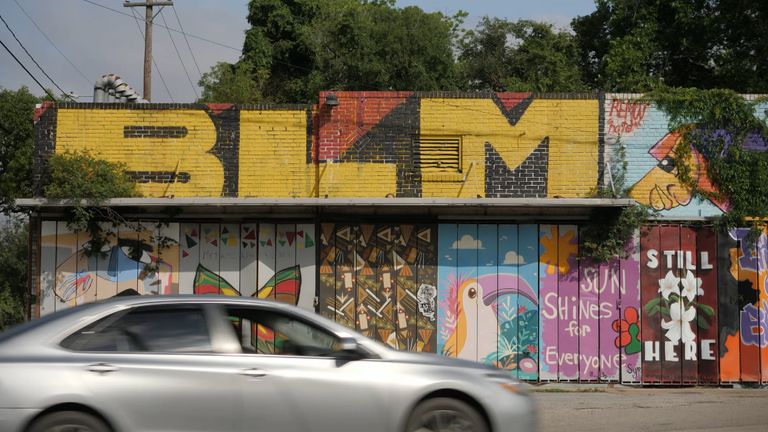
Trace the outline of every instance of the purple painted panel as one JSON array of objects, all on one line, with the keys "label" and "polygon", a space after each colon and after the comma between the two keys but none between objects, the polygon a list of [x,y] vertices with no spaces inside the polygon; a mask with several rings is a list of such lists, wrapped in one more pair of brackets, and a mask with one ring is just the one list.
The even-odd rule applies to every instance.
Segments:
[{"label": "purple painted panel", "polygon": [[540,320],[540,381],[557,381],[559,376],[558,357],[558,325],[559,309],[558,282],[558,225],[539,225],[539,256],[540,270],[539,277],[541,313]]},{"label": "purple painted panel", "polygon": [[600,287],[599,272],[599,264],[587,259],[580,261],[579,274],[579,326],[580,330],[579,341],[580,346],[579,365],[579,381],[597,381],[600,377],[599,336],[599,321],[600,313],[598,292]]},{"label": "purple painted panel", "polygon": [[623,289],[621,293],[621,308],[622,318],[618,323],[613,325],[620,345],[622,362],[621,379],[622,383],[640,383],[642,378],[641,370],[640,309],[640,261],[639,238],[636,234],[627,245],[628,256],[620,262],[623,281]]},{"label": "purple painted panel", "polygon": [[614,330],[613,322],[619,320],[619,304],[621,291],[623,287],[621,267],[618,258],[600,265],[600,288],[599,292],[600,314],[599,328],[600,338],[600,377],[602,381],[618,381],[621,361],[619,349],[616,343],[617,334]]},{"label": "purple painted panel", "polygon": [[564,307],[559,307],[558,326],[558,349],[559,381],[579,380],[579,338],[583,330],[580,324],[579,310],[578,261],[578,233],[576,225],[559,225],[558,242],[558,299]]}]

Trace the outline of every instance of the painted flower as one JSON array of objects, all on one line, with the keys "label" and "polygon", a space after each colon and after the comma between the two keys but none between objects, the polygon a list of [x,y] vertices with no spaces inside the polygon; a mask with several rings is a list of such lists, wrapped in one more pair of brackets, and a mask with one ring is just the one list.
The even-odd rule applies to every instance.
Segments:
[{"label": "painted flower", "polygon": [[624,319],[617,319],[612,322],[612,327],[615,332],[619,334],[614,341],[617,348],[625,347],[625,354],[634,354],[641,351],[640,334],[640,329],[638,319],[639,315],[637,309],[633,307],[627,307],[624,312]]},{"label": "painted flower", "polygon": [[688,270],[685,278],[681,278],[682,290],[681,294],[685,297],[690,301],[694,301],[697,294],[698,295],[702,295],[705,293],[701,287],[702,282],[701,278],[695,277],[692,271]]},{"label": "painted flower", "polygon": [[666,336],[672,343],[678,343],[681,339],[683,343],[689,343],[694,341],[696,336],[691,328],[690,322],[694,320],[696,315],[695,307],[686,308],[682,301],[672,303],[670,306],[670,315],[671,321],[662,320],[661,326],[666,330]]},{"label": "painted flower", "polygon": [[679,286],[680,279],[675,276],[671,270],[670,270],[663,279],[659,279],[659,291],[665,299],[669,299],[669,295],[673,293],[679,294]]}]

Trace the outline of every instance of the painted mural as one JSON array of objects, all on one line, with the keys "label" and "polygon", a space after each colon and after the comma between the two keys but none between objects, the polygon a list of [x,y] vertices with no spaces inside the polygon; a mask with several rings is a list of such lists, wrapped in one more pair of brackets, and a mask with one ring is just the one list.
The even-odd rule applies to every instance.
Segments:
[{"label": "painted mural", "polygon": [[320,225],[319,275],[319,314],[357,330],[363,334],[397,349],[413,351],[435,352],[436,324],[438,310],[436,282],[436,239],[435,227],[431,225],[394,224],[338,224],[326,223]]},{"label": "painted mural", "polygon": [[[606,160],[616,166],[621,163],[613,155],[619,144],[625,148],[628,165],[626,181],[631,190],[630,196],[639,202],[651,206],[665,216],[689,217],[694,216],[711,216],[721,214],[729,208],[728,199],[698,199],[693,196],[690,189],[678,180],[674,157],[674,149],[682,138],[681,130],[670,131],[670,126],[666,115],[655,106],[636,101],[637,95],[626,95],[616,94],[607,96],[604,109],[606,121]],[[707,174],[708,159],[695,148],[691,148],[691,154],[686,162],[692,177],[700,189],[707,192],[715,193],[719,191]],[[760,136],[753,134],[748,136],[743,145],[745,149],[752,151],[768,151],[768,143]],[[724,138],[728,143],[728,138],[724,131],[713,132],[713,138]],[[756,106],[757,112],[762,112],[768,107],[768,103]]]},{"label": "painted mural", "polygon": [[186,223],[155,224],[145,221],[137,231],[137,226],[105,226],[108,241],[98,254],[85,254],[89,238],[83,233],[72,232],[65,222],[43,221],[41,237],[40,313],[43,315],[72,306],[128,293],[147,294],[217,294],[275,299],[314,311],[315,282],[315,233],[313,224],[292,224],[250,223],[246,224]]}]

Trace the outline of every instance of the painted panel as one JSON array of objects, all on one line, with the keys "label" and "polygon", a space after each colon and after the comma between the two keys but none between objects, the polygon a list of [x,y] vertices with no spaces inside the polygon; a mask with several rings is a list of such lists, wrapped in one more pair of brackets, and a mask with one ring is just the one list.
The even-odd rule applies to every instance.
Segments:
[{"label": "painted panel", "polygon": [[659,287],[663,306],[660,311],[661,325],[664,333],[663,344],[661,351],[661,377],[662,383],[676,384],[681,382],[682,366],[682,344],[693,337],[691,322],[695,316],[695,310],[686,306],[680,295],[680,274],[684,266],[682,260],[680,244],[680,226],[674,225],[660,227],[660,253],[664,257],[661,267],[665,282]]},{"label": "painted panel", "polygon": [[702,319],[697,319],[699,338],[701,342],[698,346],[698,382],[705,384],[716,384],[718,380],[718,363],[719,355],[718,332],[719,325],[718,316],[718,277],[720,269],[716,268],[718,259],[717,242],[717,234],[712,228],[698,228],[697,233],[697,249],[698,269],[697,276],[701,281],[697,299],[698,303],[697,312]]},{"label": "painted panel", "polygon": [[661,231],[658,226],[641,227],[640,241],[641,247],[641,294],[642,316],[641,322],[642,332],[642,382],[647,383],[661,383],[661,321],[660,317],[662,305],[662,298],[658,287],[665,281],[661,278],[660,253],[660,237]]},{"label": "painted panel", "polygon": [[600,357],[599,342],[600,304],[599,299],[600,277],[600,268],[598,263],[586,258],[580,261],[579,266],[579,326],[580,330],[579,337],[579,380],[585,382],[598,381],[600,377]]},{"label": "painted panel", "polygon": [[579,379],[579,338],[581,334],[587,332],[580,323],[579,294],[578,279],[579,275],[578,260],[578,228],[573,225],[560,225],[558,236],[558,259],[557,264],[558,286],[558,301],[567,306],[563,308],[558,306],[558,360],[559,370],[558,377],[560,381],[575,381]]},{"label": "painted panel", "polygon": [[221,224],[219,228],[219,275],[222,280],[220,288],[222,294],[233,295],[242,295],[240,283],[240,271],[241,267],[240,258],[240,226],[237,224]]},{"label": "painted panel", "polygon": [[539,292],[542,309],[539,326],[540,330],[540,381],[554,381],[558,379],[558,359],[559,355],[558,346],[560,307],[561,302],[558,291],[558,245],[558,225],[539,225],[539,250],[540,254],[539,263],[540,270],[539,277]]},{"label": "painted panel", "polygon": [[359,332],[368,337],[374,338],[376,334],[375,313],[377,309],[377,297],[376,293],[377,287],[376,269],[378,268],[375,257],[373,256],[374,250],[373,242],[375,225],[369,224],[364,224],[359,226],[356,236],[357,237],[355,255],[356,253],[356,261],[355,272],[357,305],[356,308],[356,328]]},{"label": "painted panel", "polygon": [[180,227],[181,234],[180,245],[181,252],[179,266],[180,270],[179,281],[179,294],[194,294],[194,282],[197,269],[200,263],[201,236],[200,225],[195,223],[183,223]]},{"label": "painted panel", "polygon": [[205,223],[200,224],[201,234],[200,260],[195,279],[195,294],[211,293],[220,294],[223,283],[219,277],[213,278],[211,285],[201,285],[201,281],[205,280],[203,275],[219,275],[220,271],[220,258],[219,254],[220,242],[220,229],[219,224]]},{"label": "painted panel", "polygon": [[[161,286],[160,291],[161,294],[179,294],[180,256],[179,252],[180,248],[180,225],[177,223],[162,223],[157,229],[154,253],[157,257],[156,263],[159,281]],[[106,281],[100,280],[99,286],[101,287]],[[106,291],[111,291],[111,288]]]},{"label": "painted panel", "polygon": [[477,336],[479,307],[480,288],[477,281],[477,264],[479,244],[477,234],[477,225],[471,224],[458,224],[458,239],[451,248],[457,249],[458,263],[458,273],[457,308],[458,312],[456,328],[457,338],[457,357],[473,361],[477,360],[478,344]]},{"label": "painted panel", "polygon": [[[264,286],[274,277],[278,270],[276,266],[276,254],[277,240],[276,225],[271,223],[260,223],[258,234],[258,264],[257,281],[259,289]],[[275,293],[273,292],[256,294],[261,298],[275,298]]]},{"label": "painted panel", "polygon": [[41,226],[41,236],[40,281],[40,292],[38,300],[40,307],[40,317],[54,312],[57,299],[55,291],[55,287],[57,272],[57,221],[42,221]]},{"label": "painted panel", "polygon": [[731,383],[740,381],[740,334],[739,317],[741,308],[739,294],[738,271],[739,245],[735,236],[735,232],[731,231],[727,234],[718,236],[718,266],[720,270],[718,274],[718,319],[719,341],[719,359],[720,381],[724,383]]},{"label": "painted panel", "polygon": [[642,344],[640,331],[641,327],[640,317],[641,303],[640,276],[640,241],[638,232],[627,244],[627,257],[621,261],[621,274],[624,288],[621,293],[621,312],[622,320],[613,322],[612,327],[617,334],[614,346],[619,347],[622,367],[621,374],[621,382],[626,383],[640,383],[642,379],[641,365],[642,361],[641,356]]},{"label": "painted panel", "polygon": [[[296,267],[296,254],[297,232],[295,224],[277,224],[276,229],[275,264],[276,271],[275,276],[286,274]],[[296,287],[286,287],[286,290],[281,290],[275,285],[274,294],[275,300],[295,305],[298,298],[297,297]]]},{"label": "painted panel", "polygon": [[258,266],[258,223],[245,223],[240,226],[240,264],[239,287],[241,295],[248,297],[252,296],[257,292],[258,286],[257,276]]},{"label": "painted panel", "polygon": [[768,383],[768,226],[766,226],[759,237],[756,245],[757,251],[757,268],[759,297],[758,301],[759,305],[759,322],[757,327],[759,328],[760,365],[762,383]]},{"label": "painted panel", "polygon": [[478,342],[477,361],[485,364],[494,365],[498,363],[498,318],[499,306],[497,302],[499,290],[498,242],[498,230],[496,224],[480,224],[477,232],[478,240],[478,254],[477,263],[478,287],[479,291],[477,295],[477,338]]},{"label": "painted panel", "polygon": [[452,247],[458,242],[458,226],[454,224],[439,224],[438,229],[438,304],[437,317],[438,324],[437,353],[455,358],[457,354],[457,344],[456,327],[458,311],[457,295],[458,285],[458,249]]},{"label": "painted panel", "polygon": [[759,346],[762,330],[759,320],[759,311],[758,306],[759,300],[757,267],[758,263],[756,245],[752,242],[745,240],[748,234],[748,229],[736,229],[731,231],[738,242],[738,253],[737,251],[739,302],[740,344],[741,382],[756,382],[760,380],[760,353]]},{"label": "painted panel", "polygon": [[347,224],[341,224],[336,226],[336,233],[337,259],[335,273],[336,282],[335,287],[336,304],[335,305],[337,315],[336,321],[350,328],[354,328],[355,319],[354,262],[354,248],[355,240],[351,225]]},{"label": "painted panel", "polygon": [[394,244],[396,237],[392,225],[377,225],[375,229],[376,234],[375,243],[381,251],[381,263],[378,276],[380,283],[377,291],[380,304],[377,310],[377,325],[378,339],[383,342],[393,347],[397,347],[397,338],[395,322],[396,284],[396,274],[394,260]]},{"label": "painted panel", "polygon": [[140,281],[139,277],[144,244],[143,239],[136,230],[134,226],[124,225],[118,226],[118,243],[117,247],[112,249],[113,254],[110,258],[112,267],[116,276],[118,294],[125,293],[136,293],[143,294],[147,292],[142,281]]},{"label": "painted panel", "polygon": [[438,293],[437,289],[438,273],[436,248],[437,244],[437,225],[417,225],[416,232],[419,254],[417,261],[418,289],[417,295],[419,303],[419,310],[417,326],[419,337],[418,351],[429,352],[436,352],[437,336],[437,321]]},{"label": "painted panel", "polygon": [[410,351],[417,351],[418,340],[417,327],[418,301],[417,293],[418,287],[417,283],[418,279],[416,266],[418,253],[418,240],[414,231],[416,226],[409,224],[403,224],[395,227],[396,232],[399,232],[400,240],[395,242],[395,253],[397,276],[397,316],[398,340],[402,349]]},{"label": "painted panel", "polygon": [[319,314],[331,320],[336,320],[335,291],[335,283],[336,249],[335,227],[333,223],[324,223],[320,225],[320,248],[318,257],[319,269]]},{"label": "painted panel", "polygon": [[518,268],[521,258],[518,252],[518,225],[503,224],[498,226],[498,280],[496,306],[497,310],[498,339],[497,343],[498,351],[496,358],[498,366],[508,370],[514,376],[519,378],[522,341],[519,324],[521,320],[519,289],[520,285],[518,273]]},{"label": "painted panel", "polygon": [[679,356],[682,364],[681,381],[685,384],[696,384],[698,380],[698,359],[700,355],[697,351],[697,346],[702,339],[699,330],[702,320],[706,319],[698,305],[702,304],[699,295],[703,293],[702,283],[699,273],[699,263],[696,245],[696,231],[689,227],[681,226],[680,231],[680,250],[677,252],[682,254],[682,259],[680,272],[681,282],[681,305],[687,310],[692,310],[691,333],[693,340],[689,341],[681,340]]},{"label": "painted panel", "polygon": [[315,311],[315,299],[317,286],[315,282],[317,279],[315,262],[316,246],[316,239],[315,226],[312,224],[297,224],[296,255],[296,263],[300,269],[300,292],[297,306],[303,309],[311,311]]},{"label": "painted panel", "polygon": [[81,293],[77,292],[78,282],[78,243],[77,234],[68,229],[66,222],[57,222],[56,260],[56,269],[54,291],[56,299],[54,303],[54,311],[63,310],[75,304],[77,298]]},{"label": "painted panel", "polygon": [[623,287],[622,281],[621,264],[619,259],[613,259],[599,265],[600,277],[600,287],[599,296],[601,319],[598,327],[600,336],[600,372],[601,380],[613,382],[618,381],[620,377],[620,350],[616,343],[616,333],[613,322],[620,322],[619,305]]},{"label": "painted panel", "polygon": [[539,287],[539,276],[540,272],[539,259],[539,230],[537,225],[528,224],[518,226],[518,247],[517,251],[519,276],[518,283],[518,309],[519,315],[517,321],[519,344],[519,357],[518,366],[520,379],[533,380],[539,379],[539,367],[541,363],[541,346],[539,342],[540,327],[539,326],[540,312],[542,308]]}]

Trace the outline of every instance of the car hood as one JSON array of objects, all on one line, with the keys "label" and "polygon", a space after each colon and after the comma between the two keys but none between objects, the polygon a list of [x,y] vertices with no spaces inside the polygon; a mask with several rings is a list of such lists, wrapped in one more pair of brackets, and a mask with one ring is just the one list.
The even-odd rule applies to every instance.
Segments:
[{"label": "car hood", "polygon": [[391,350],[386,353],[385,360],[407,363],[418,364],[426,364],[442,366],[467,368],[472,369],[496,371],[495,367],[467,360],[427,353],[421,353],[407,352]]}]

